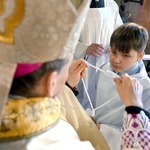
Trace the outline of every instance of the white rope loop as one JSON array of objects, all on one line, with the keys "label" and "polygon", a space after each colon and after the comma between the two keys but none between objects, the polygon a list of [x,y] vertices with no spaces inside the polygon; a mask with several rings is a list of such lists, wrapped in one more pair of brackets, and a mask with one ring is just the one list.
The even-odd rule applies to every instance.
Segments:
[{"label": "white rope loop", "polygon": [[[91,99],[87,90],[87,88],[85,84],[84,79],[81,79],[83,84],[83,86],[85,90],[85,92],[87,96],[91,109],[91,116],[94,117],[95,117],[95,112],[96,110],[101,108],[105,106],[107,104],[114,100],[117,95],[107,101],[101,105],[95,108],[93,106]],[[94,68],[105,74],[105,75],[110,77],[113,78],[120,77],[120,76],[113,72],[108,70],[106,71],[103,70],[95,66],[93,66],[93,65],[88,63],[89,66]]]}]

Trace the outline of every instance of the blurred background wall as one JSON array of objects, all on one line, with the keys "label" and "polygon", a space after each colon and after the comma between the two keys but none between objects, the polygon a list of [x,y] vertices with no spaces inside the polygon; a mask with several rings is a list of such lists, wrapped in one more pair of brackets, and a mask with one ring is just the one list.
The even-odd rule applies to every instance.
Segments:
[{"label": "blurred background wall", "polygon": [[[136,2],[135,3],[134,0],[115,0],[119,7],[120,13],[120,14],[122,18],[125,22],[131,22],[129,21],[137,23],[143,26],[147,29],[149,33],[149,38],[150,36],[150,0],[135,0],[136,1],[140,1],[138,2],[140,3]],[[150,38],[149,41],[145,52],[147,53],[145,54],[150,54]]]}]

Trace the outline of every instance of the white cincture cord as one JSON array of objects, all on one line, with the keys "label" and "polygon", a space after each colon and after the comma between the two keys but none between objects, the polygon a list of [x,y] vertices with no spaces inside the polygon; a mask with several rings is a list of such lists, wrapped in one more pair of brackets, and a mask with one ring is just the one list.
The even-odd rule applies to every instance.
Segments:
[{"label": "white cincture cord", "polygon": [[121,77],[112,71],[108,70],[105,71],[95,66],[88,63],[88,65],[98,70],[108,76],[114,78],[119,77]]},{"label": "white cincture cord", "polygon": [[84,87],[85,91],[86,94],[91,107],[92,111],[91,117],[95,117],[95,109],[94,108],[91,100],[88,92],[84,81],[83,78],[81,79]]},{"label": "white cincture cord", "polygon": [[[92,117],[95,117],[95,111],[100,108],[101,108],[107,104],[114,100],[114,99],[117,95],[112,98],[101,105],[95,108],[94,108],[90,97],[86,87],[85,83],[83,79],[81,79],[85,90],[86,96],[87,94],[88,101],[89,101],[92,113],[91,114]],[[105,71],[90,64],[87,64],[90,66],[102,72],[106,75],[112,77],[110,78],[120,77],[120,76],[111,71],[107,70],[108,71]]]}]

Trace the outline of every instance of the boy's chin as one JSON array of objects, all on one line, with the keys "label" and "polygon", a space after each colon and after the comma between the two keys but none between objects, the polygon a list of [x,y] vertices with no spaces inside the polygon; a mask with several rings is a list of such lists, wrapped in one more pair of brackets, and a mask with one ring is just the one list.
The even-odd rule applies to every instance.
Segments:
[{"label": "boy's chin", "polygon": [[120,72],[124,72],[122,70],[118,69],[114,69],[114,70],[116,73]]}]

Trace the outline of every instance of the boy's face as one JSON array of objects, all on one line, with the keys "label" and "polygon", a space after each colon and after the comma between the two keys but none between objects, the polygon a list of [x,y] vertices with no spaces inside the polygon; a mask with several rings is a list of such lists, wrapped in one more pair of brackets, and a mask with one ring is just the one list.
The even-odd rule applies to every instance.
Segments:
[{"label": "boy's face", "polygon": [[131,49],[129,53],[123,53],[119,51],[112,48],[110,48],[110,62],[114,71],[117,72],[122,72],[127,70],[133,67],[137,61],[141,60],[142,59],[144,55],[144,51],[140,53],[139,53],[136,51],[132,49]]}]

